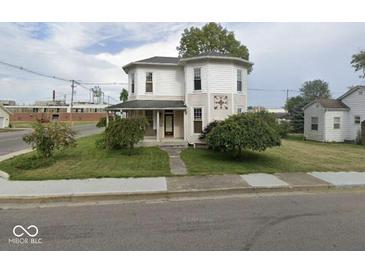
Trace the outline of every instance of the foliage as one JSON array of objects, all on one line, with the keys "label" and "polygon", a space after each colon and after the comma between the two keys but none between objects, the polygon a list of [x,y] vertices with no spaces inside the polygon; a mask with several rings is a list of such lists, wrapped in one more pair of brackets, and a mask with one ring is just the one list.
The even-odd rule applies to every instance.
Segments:
[{"label": "foliage", "polygon": [[111,121],[105,131],[105,147],[108,149],[115,149],[128,148],[128,154],[131,155],[134,148],[134,145],[138,143],[139,141],[143,140],[146,127],[147,127],[148,123],[145,117],[138,117],[134,118],[128,118],[118,119]]},{"label": "foliage", "polygon": [[124,88],[123,88],[120,94],[120,101],[124,102],[128,100],[128,91]]},{"label": "foliage", "polygon": [[27,144],[31,144],[33,149],[35,148],[41,157],[45,158],[49,158],[56,149],[60,151],[68,147],[76,146],[75,131],[71,127],[66,124],[55,122],[47,124],[43,124],[38,122],[33,127],[33,132],[24,136],[23,139]]},{"label": "foliage", "polygon": [[213,129],[214,128],[220,123],[220,121],[214,120],[205,127],[199,137],[199,140],[205,140],[207,136]]},{"label": "foliage", "polygon": [[298,95],[299,96],[292,97],[288,99],[285,105],[285,108],[288,112],[290,116],[293,114],[297,106],[305,106],[307,103],[302,96]]},{"label": "foliage", "polygon": [[269,116],[263,113],[243,113],[241,114],[233,115],[220,123],[206,136],[207,144],[214,149],[222,149],[225,151],[238,153],[240,157],[243,150],[263,151],[270,147],[281,145],[280,137],[276,129],[272,126],[272,122],[270,120],[266,120]]},{"label": "foliage", "polygon": [[303,109],[305,105],[316,99],[321,98],[331,98],[331,94],[328,85],[328,83],[322,80],[315,80],[311,81],[305,81],[300,89],[300,95],[295,97],[291,97],[286,103],[285,108],[288,111],[290,119],[290,125],[293,132],[300,133],[304,132],[304,111]]},{"label": "foliage", "polygon": [[106,127],[107,120],[106,117],[101,117],[97,123],[96,126],[97,127],[99,128]]},{"label": "foliage", "polygon": [[[96,126],[100,128],[102,127],[106,127],[107,121],[106,117],[101,117],[96,125]],[[119,119],[122,119],[118,116],[109,116],[109,122]]]},{"label": "foliage", "polygon": [[281,121],[278,125],[278,132],[281,138],[286,138],[291,131],[291,127],[290,122],[286,121]]},{"label": "foliage", "polygon": [[318,80],[308,81],[304,82],[304,83],[300,89],[301,95],[303,98],[305,102],[310,102],[316,99],[323,98],[331,98],[331,94],[329,88],[328,83],[322,80],[316,79]]},{"label": "foliage", "polygon": [[212,22],[203,26],[201,29],[196,27],[192,27],[189,29],[185,29],[180,40],[180,44],[177,48],[180,57],[190,57],[198,55],[205,52],[217,52],[232,55],[230,56],[239,57],[248,60],[249,58],[249,52],[246,46],[236,39],[234,33],[231,31],[229,31],[221,25],[217,23]]},{"label": "foliage", "polygon": [[359,54],[354,54],[352,57],[352,62],[351,60],[352,67],[354,67],[356,72],[358,71],[362,71],[362,75],[360,75],[360,78],[365,78],[365,51],[363,50],[358,53]]}]

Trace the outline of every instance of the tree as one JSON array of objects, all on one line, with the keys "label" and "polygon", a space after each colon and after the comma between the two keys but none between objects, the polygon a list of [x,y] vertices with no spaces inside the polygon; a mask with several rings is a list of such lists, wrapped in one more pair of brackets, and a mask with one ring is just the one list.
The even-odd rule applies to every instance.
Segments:
[{"label": "tree", "polygon": [[315,80],[311,81],[305,81],[300,90],[302,96],[305,102],[310,102],[316,99],[321,98],[331,98],[331,96],[329,88],[328,83],[322,80]]},{"label": "tree", "polygon": [[303,109],[305,105],[316,99],[323,98],[331,98],[331,94],[329,88],[328,83],[322,80],[315,80],[311,81],[305,81],[300,89],[301,94],[295,97],[290,98],[286,103],[285,107],[289,114],[290,119],[290,123],[291,129],[295,132],[302,133],[304,130],[304,111]]},{"label": "tree", "polygon": [[180,40],[180,45],[176,48],[179,52],[179,57],[190,57],[198,55],[205,52],[217,52],[232,55],[230,56],[239,57],[248,60],[249,58],[249,52],[246,46],[242,45],[240,41],[236,40],[234,33],[231,31],[229,31],[221,25],[213,22],[211,22],[203,26],[201,29],[196,27],[192,27],[189,29],[185,29]]},{"label": "tree", "polygon": [[263,151],[270,147],[277,146],[281,143],[280,137],[276,129],[272,127],[271,122],[265,120],[266,115],[263,115],[259,113],[243,113],[239,114],[233,115],[221,122],[207,135],[206,139],[208,146],[215,150],[220,149],[226,151],[236,153],[241,157],[243,150]]},{"label": "tree", "polygon": [[362,71],[362,75],[360,75],[360,78],[365,78],[365,51],[363,50],[358,53],[359,54],[355,54],[352,56],[352,60],[351,63],[353,67],[354,67],[356,72],[358,71]]},{"label": "tree", "polygon": [[289,98],[285,105],[285,109],[288,111],[289,115],[292,115],[294,112],[295,108],[297,108],[297,106],[304,106],[306,103],[303,97],[299,95],[294,97]]},{"label": "tree", "polygon": [[124,88],[123,88],[120,94],[120,101],[124,102],[128,100],[128,91]]},{"label": "tree", "polygon": [[33,149],[36,149],[40,156],[44,158],[48,158],[52,156],[53,152],[56,150],[60,151],[68,147],[76,146],[75,131],[68,125],[56,122],[45,125],[39,122],[33,126],[33,132],[24,136],[23,139],[27,144],[31,144]]},{"label": "tree", "polygon": [[117,119],[110,122],[108,127],[106,127],[104,136],[105,140],[105,147],[108,149],[115,149],[128,148],[128,155],[131,155],[134,148],[134,145],[138,143],[139,141],[143,140],[146,127],[147,127],[148,123],[145,117],[137,117],[135,118],[129,118]]}]

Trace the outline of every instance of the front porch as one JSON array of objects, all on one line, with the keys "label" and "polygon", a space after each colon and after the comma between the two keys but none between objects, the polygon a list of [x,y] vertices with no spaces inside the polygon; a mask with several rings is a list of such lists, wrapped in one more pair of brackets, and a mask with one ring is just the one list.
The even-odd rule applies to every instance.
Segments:
[{"label": "front porch", "polygon": [[125,111],[127,117],[134,117],[143,116],[147,118],[148,124],[145,134],[144,143],[152,143],[156,142],[167,143],[177,143],[185,141],[184,126],[184,122],[185,110],[175,110],[171,109],[165,110],[129,110]]},{"label": "front porch", "polygon": [[147,118],[148,124],[146,129],[144,141],[142,143],[147,146],[166,144],[187,144],[186,140],[187,118],[186,106],[185,106],[184,101],[174,100],[131,100],[107,108],[107,111],[117,111],[124,114],[124,117],[138,117],[142,116]]}]

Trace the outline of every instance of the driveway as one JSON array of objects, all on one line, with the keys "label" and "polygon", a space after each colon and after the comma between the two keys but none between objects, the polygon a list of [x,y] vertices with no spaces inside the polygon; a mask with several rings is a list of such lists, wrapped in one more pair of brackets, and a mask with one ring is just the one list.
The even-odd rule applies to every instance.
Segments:
[{"label": "driveway", "polygon": [[[25,149],[31,147],[25,143],[22,139],[24,135],[29,133],[32,129],[25,129],[20,131],[16,131],[0,132],[0,155],[4,155]],[[86,125],[78,125],[73,127],[77,132],[77,137],[81,137],[95,134],[99,133],[103,131],[103,129],[97,127],[93,124]]]}]

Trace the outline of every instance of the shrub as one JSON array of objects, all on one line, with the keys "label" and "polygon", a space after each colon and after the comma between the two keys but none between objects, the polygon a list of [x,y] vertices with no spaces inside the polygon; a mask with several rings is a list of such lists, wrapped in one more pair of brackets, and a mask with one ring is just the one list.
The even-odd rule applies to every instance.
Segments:
[{"label": "shrub", "polygon": [[101,117],[96,125],[96,127],[101,128],[102,127],[106,127],[106,120],[107,122],[106,117]]},{"label": "shrub", "polygon": [[39,122],[33,125],[33,132],[24,136],[23,139],[27,144],[31,144],[33,149],[36,149],[39,155],[44,158],[48,158],[52,156],[53,152],[56,150],[60,151],[68,147],[75,146],[76,144],[75,136],[75,132],[70,126],[56,122],[51,123],[46,125]]},{"label": "shrub", "polygon": [[217,120],[213,121],[206,126],[203,130],[199,137],[199,140],[205,140],[207,136],[213,129],[214,128],[218,125],[220,121],[215,121]]},{"label": "shrub", "polygon": [[146,127],[148,123],[145,117],[137,117],[135,118],[128,118],[118,119],[111,121],[105,131],[105,147],[108,149],[113,149],[128,148],[128,154],[131,155],[134,148],[134,145],[138,143],[139,141],[143,140]]},{"label": "shrub", "polygon": [[[101,117],[96,125],[96,126],[100,128],[102,127],[106,127],[107,123],[107,121],[106,117]],[[109,116],[109,124],[112,121],[119,119],[122,119],[118,116]]]},{"label": "shrub", "polygon": [[234,115],[221,122],[208,134],[206,139],[209,146],[214,149],[222,149],[226,151],[237,153],[240,156],[244,150],[263,151],[270,147],[277,146],[281,143],[279,135],[271,120],[266,119],[270,116],[258,113],[243,113],[241,114]]},{"label": "shrub", "polygon": [[281,121],[278,125],[278,132],[281,138],[286,138],[291,130],[291,127],[290,122],[286,121]]}]

